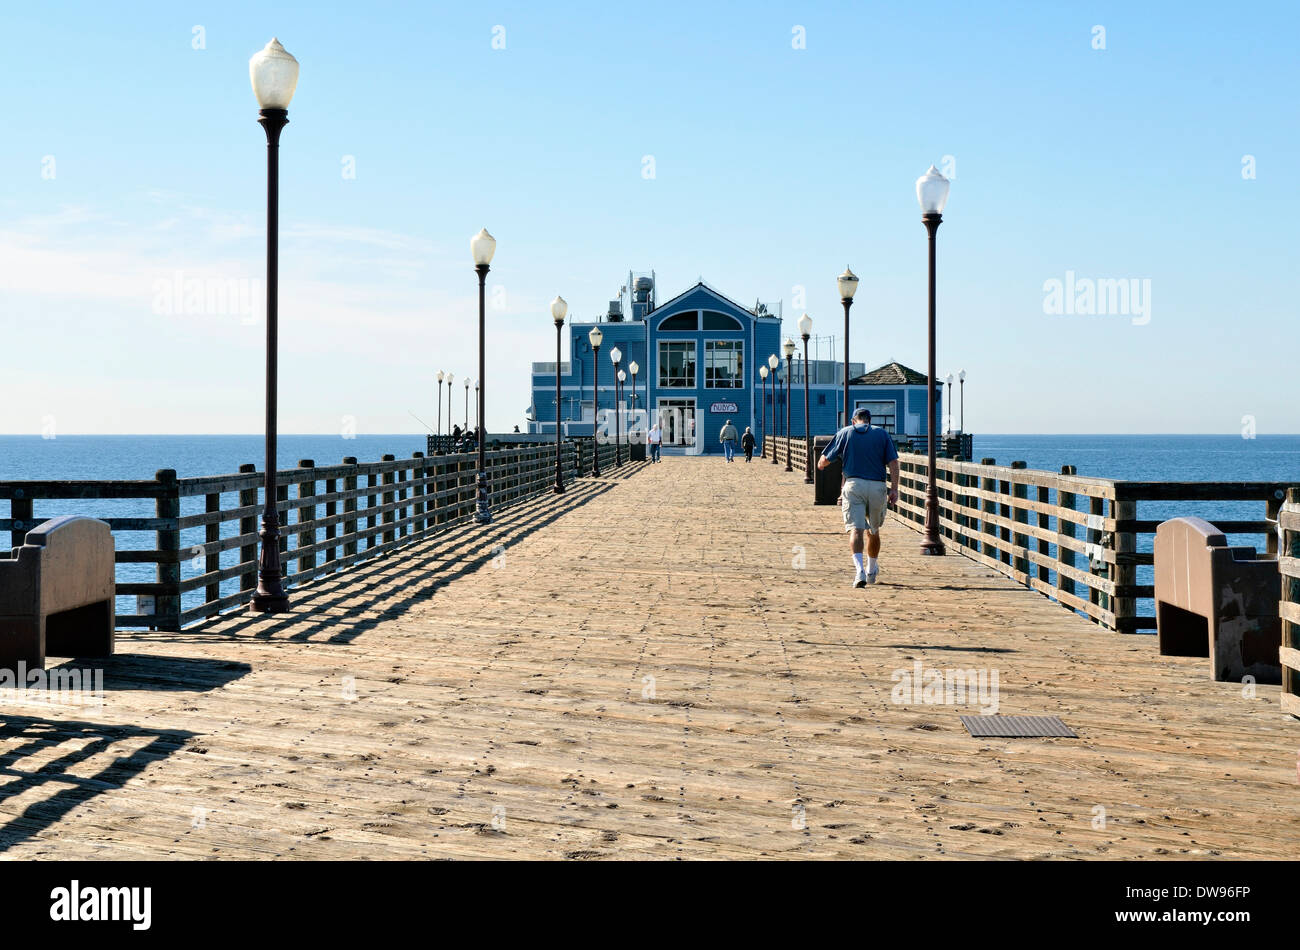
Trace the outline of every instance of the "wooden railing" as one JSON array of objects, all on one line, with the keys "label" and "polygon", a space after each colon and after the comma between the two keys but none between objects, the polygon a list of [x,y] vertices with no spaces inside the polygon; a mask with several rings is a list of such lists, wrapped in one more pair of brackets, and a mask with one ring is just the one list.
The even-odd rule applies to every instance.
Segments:
[{"label": "wooden railing", "polygon": [[[977,463],[938,459],[937,472],[941,532],[952,550],[987,565],[1111,629],[1127,632],[1154,629],[1153,583],[1140,583],[1139,571],[1153,565],[1153,536],[1160,519],[1139,518],[1140,503],[1263,502],[1265,520],[1222,519],[1200,509],[1178,512],[1207,518],[1226,534],[1263,536],[1263,554],[1278,555],[1277,521],[1287,485],[1267,482],[1151,482],[1123,481],[1077,476],[1073,466],[1064,466],[1060,474],[1027,469],[1022,461],[999,467],[991,457]],[[901,455],[901,482],[896,514],[920,529],[924,524],[928,459],[922,455]]]},{"label": "wooden railing", "polygon": [[[251,464],[230,475],[178,479],[174,470],[160,470],[154,480],[112,481],[20,481],[0,483],[0,499],[10,502],[10,518],[0,520],[0,531],[10,531],[13,545],[20,545],[27,531],[58,513],[88,514],[106,521],[116,537],[117,596],[138,598],[135,612],[118,610],[117,626],[173,630],[245,603],[255,588],[263,477]],[[318,466],[309,459],[277,475],[281,557],[286,587],[336,571],[469,520],[476,506],[476,454],[427,456],[419,452],[401,461],[388,454],[378,463],[359,463],[352,456],[335,466]],[[552,445],[493,450],[486,453],[492,510],[553,490],[556,448]],[[592,473],[590,440],[565,442],[560,449],[564,481]],[[602,474],[614,468],[614,445],[600,446]],[[42,511],[34,513],[36,502],[65,502]],[[153,507],[153,517],[141,517],[142,504]],[[152,564],[153,581],[139,577]],[[629,472],[625,448],[621,472]],[[115,516],[126,504],[131,516]]]},{"label": "wooden railing", "polygon": [[1280,654],[1283,678],[1281,698],[1281,709],[1293,716],[1300,717],[1300,489],[1292,488],[1288,492],[1286,501],[1279,515],[1279,531],[1281,535],[1281,548],[1279,558],[1282,586],[1282,600],[1280,607],[1282,622],[1282,638]]},{"label": "wooden railing", "polygon": [[776,449],[778,462],[782,467],[786,465],[788,452],[793,471],[803,477],[807,460],[807,444],[804,436],[796,435],[792,437],[780,436],[768,436],[771,446]]}]

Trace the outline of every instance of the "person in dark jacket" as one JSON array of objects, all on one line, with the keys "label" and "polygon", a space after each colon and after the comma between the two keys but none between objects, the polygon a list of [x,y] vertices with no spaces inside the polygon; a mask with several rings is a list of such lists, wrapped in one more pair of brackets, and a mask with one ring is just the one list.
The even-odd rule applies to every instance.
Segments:
[{"label": "person in dark jacket", "polygon": [[751,462],[755,445],[755,438],[752,433],[751,428],[747,426],[741,440],[746,458],[746,462]]}]

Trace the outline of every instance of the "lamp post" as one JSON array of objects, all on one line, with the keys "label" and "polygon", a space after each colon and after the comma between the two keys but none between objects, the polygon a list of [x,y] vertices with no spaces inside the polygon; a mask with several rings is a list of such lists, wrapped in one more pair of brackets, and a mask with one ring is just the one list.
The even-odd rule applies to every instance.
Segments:
[{"label": "lamp post", "polygon": [[299,63],[274,38],[249,60],[251,85],[260,108],[258,121],[263,126],[267,142],[267,215],[266,276],[265,436],[264,506],[259,534],[261,544],[257,588],[250,601],[250,610],[265,613],[283,612],[288,609],[288,598],[283,588],[279,546],[280,535],[277,507],[278,275],[278,226],[279,140],[282,129],[288,123],[287,109],[295,90],[299,72]]},{"label": "lamp post", "polygon": [[[617,403],[621,418],[623,404],[625,385],[627,377],[626,371],[620,369],[616,375],[618,396]],[[630,422],[629,424],[629,463],[631,460],[631,455],[630,448],[631,444],[630,435]]]},{"label": "lamp post", "polygon": [[952,430],[951,423],[951,388],[954,378],[950,373],[946,378],[947,387],[944,399],[944,405],[946,412],[947,423],[946,425],[947,433],[950,434]]},{"label": "lamp post", "polygon": [[465,422],[464,431],[467,436],[468,434],[469,404],[469,390],[471,380],[466,376],[465,383]]},{"label": "lamp post", "polygon": [[790,418],[791,407],[792,361],[796,346],[792,338],[787,337],[782,346],[786,361],[786,398],[785,431],[787,442],[786,472],[793,472],[791,451],[792,447],[791,424]]},{"label": "lamp post", "polygon": [[921,554],[940,556],[945,554],[945,548],[939,534],[939,518],[935,426],[936,344],[936,232],[942,220],[942,213],[949,192],[949,181],[933,166],[915,182],[917,197],[923,213],[922,220],[928,234],[928,369],[927,392],[928,476],[926,496],[925,536],[921,546]]},{"label": "lamp post", "polygon": [[621,424],[620,367],[622,351],[615,345],[610,352],[610,356],[615,372],[615,405],[616,427],[616,450],[615,467],[621,467]]},{"label": "lamp post", "polygon": [[812,318],[805,312],[798,321],[798,327],[803,343],[803,368],[805,401],[804,414],[806,451],[805,483],[810,484],[814,483],[812,459],[812,439],[810,427],[810,389],[808,373],[808,343],[810,336],[812,324]]},{"label": "lamp post", "polygon": [[599,460],[599,352],[603,338],[603,332],[596,325],[589,333],[589,341],[593,349],[593,458],[592,477],[600,477]]},{"label": "lamp post", "polygon": [[762,411],[761,426],[761,434],[762,438],[760,458],[766,458],[767,441],[766,440],[766,423],[767,415],[766,410],[767,380],[769,373],[768,367],[765,365],[759,366],[759,373],[762,383],[762,400],[761,407]]},{"label": "lamp post", "polygon": [[959,431],[964,434],[964,381],[966,377],[966,370],[961,370],[958,375],[959,381],[960,405],[960,414]]},{"label": "lamp post", "polygon": [[450,442],[452,423],[453,403],[452,388],[453,374],[447,372],[446,379],[448,403],[447,424],[447,449],[444,449],[444,455],[451,448]]},{"label": "lamp post", "polygon": [[475,395],[475,419],[476,423],[475,430],[477,440],[477,430],[479,422],[478,412],[477,405],[478,407],[479,389],[479,383],[476,381],[474,385]]},{"label": "lamp post", "polygon": [[843,411],[840,420],[840,426],[846,426],[850,425],[849,402],[849,343],[850,313],[854,295],[858,286],[859,278],[846,266],[845,272],[838,277],[837,282],[844,311],[843,407]]},{"label": "lamp post", "polygon": [[549,306],[556,332],[556,349],[555,380],[556,398],[555,403],[556,425],[555,456],[555,479],[554,494],[564,493],[562,466],[562,447],[560,426],[561,386],[561,337],[567,311],[567,304],[562,297],[557,295]]},{"label": "lamp post", "polygon": [[637,375],[639,371],[639,364],[635,361],[631,361],[628,366],[628,370],[631,376],[632,382],[632,420],[629,425],[629,445],[633,444],[631,440],[631,426],[634,425],[637,419],[637,404],[638,400],[637,385]]},{"label": "lamp post", "polygon": [[[779,390],[779,383],[778,370],[780,363],[779,357],[775,354],[769,354],[768,365],[771,372],[772,380],[773,412],[773,420],[774,440],[779,429],[779,416],[777,402],[777,394]],[[773,446],[772,463],[777,465],[778,444],[774,441]]]},{"label": "lamp post", "polygon": [[442,439],[441,441],[442,429],[441,400],[443,389],[443,385],[446,374],[440,370],[436,376],[438,384],[437,414],[436,431],[437,450],[441,453],[442,445]]},{"label": "lamp post", "polygon": [[[485,408],[485,282],[497,242],[484,228],[471,241],[471,253],[479,281],[479,343],[477,413],[480,429],[484,426]],[[489,490],[485,451],[486,443],[485,432],[479,432],[478,443],[477,499],[475,522],[482,525],[491,523],[492,519],[489,504]]]}]

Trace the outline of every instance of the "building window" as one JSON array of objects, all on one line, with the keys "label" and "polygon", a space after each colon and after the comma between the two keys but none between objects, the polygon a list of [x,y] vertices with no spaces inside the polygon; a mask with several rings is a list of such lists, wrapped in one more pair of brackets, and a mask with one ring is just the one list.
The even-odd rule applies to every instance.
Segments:
[{"label": "building window", "polygon": [[740,332],[744,329],[736,318],[720,312],[705,310],[703,314],[703,323],[702,327],[704,331],[733,331]]},{"label": "building window", "polygon": [[658,345],[658,386],[662,388],[696,388],[696,345],[694,341],[660,341]]},{"label": "building window", "polygon": [[706,367],[705,374],[705,385],[709,388],[741,388],[743,378],[743,341],[706,341],[705,346]]},{"label": "building window", "polygon": [[884,428],[891,433],[896,433],[896,402],[892,400],[886,401],[873,401],[855,400],[855,408],[866,408],[872,413],[871,424]]},{"label": "building window", "polygon": [[660,323],[658,328],[660,332],[669,331],[694,331],[698,329],[698,315],[695,310],[666,317]]},{"label": "building window", "polygon": [[826,405],[826,393],[818,393],[818,405],[822,406]]}]

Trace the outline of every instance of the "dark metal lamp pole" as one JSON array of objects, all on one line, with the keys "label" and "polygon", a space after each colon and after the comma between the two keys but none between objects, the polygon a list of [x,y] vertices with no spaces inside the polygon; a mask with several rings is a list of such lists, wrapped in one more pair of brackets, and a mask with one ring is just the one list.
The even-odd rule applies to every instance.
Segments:
[{"label": "dark metal lamp pole", "polygon": [[779,428],[779,419],[777,399],[780,382],[778,375],[779,357],[775,354],[769,354],[768,364],[772,381],[772,395],[773,405],[772,422],[774,439],[773,443],[772,464],[777,464],[779,447],[776,439]]},{"label": "dark metal lamp pole", "polygon": [[615,467],[621,467],[621,399],[620,368],[622,352],[616,345],[610,352],[610,356],[614,370],[615,413],[616,431],[616,448]]},{"label": "dark metal lamp pole", "polygon": [[479,280],[479,316],[478,403],[477,410],[480,429],[478,441],[477,477],[476,481],[477,501],[474,519],[480,525],[490,524],[492,520],[489,501],[489,485],[486,461],[485,399],[485,282],[495,250],[496,240],[483,228],[471,241],[471,250]]},{"label": "dark metal lamp pole", "polygon": [[562,494],[565,490],[563,480],[561,424],[561,337],[567,310],[567,303],[558,294],[551,304],[551,312],[556,332],[556,352],[555,375],[556,396],[555,400],[556,430],[555,475],[554,494]]},{"label": "dark metal lamp pole", "polygon": [[936,232],[942,220],[942,210],[947,198],[949,183],[932,165],[928,172],[917,181],[916,187],[923,214],[922,219],[928,235],[928,356],[927,411],[928,473],[926,496],[925,535],[920,549],[923,555],[941,556],[946,553],[940,534],[940,517],[937,484],[936,394]]},{"label": "dark metal lamp pole", "polygon": [[600,477],[599,458],[600,443],[599,428],[599,352],[603,338],[603,334],[598,326],[592,328],[588,335],[589,341],[593,349],[593,458],[592,477]]},{"label": "dark metal lamp pole", "polygon": [[442,371],[437,372],[438,390],[437,412],[436,431],[436,440],[438,453],[442,454],[442,426],[441,399],[443,392],[443,385],[446,374]]},{"label": "dark metal lamp pole", "polygon": [[250,77],[260,108],[258,121],[264,128],[268,146],[266,320],[265,441],[264,506],[259,534],[261,546],[258,569],[258,584],[250,602],[250,610],[263,613],[278,613],[288,610],[289,600],[283,588],[279,546],[280,535],[277,506],[278,274],[278,228],[279,140],[282,129],[288,123],[287,108],[294,92],[298,76],[298,62],[274,39],[250,59]]},{"label": "dark metal lamp pole", "polygon": [[766,422],[767,416],[766,407],[767,385],[768,370],[766,366],[762,366],[758,368],[761,379],[762,391],[762,397],[761,408],[762,412],[760,434],[761,432],[761,444],[760,459],[766,458],[767,454],[766,450],[768,446],[766,438]]},{"label": "dark metal lamp pole", "polygon": [[811,318],[805,313],[798,322],[800,333],[803,343],[804,409],[805,447],[806,462],[805,467],[805,483],[810,484],[814,483],[812,456],[812,439],[810,425],[810,386],[808,372],[808,344],[812,323]]},{"label": "dark metal lamp pole", "polygon": [[786,472],[793,472],[792,463],[791,399],[792,370],[793,355],[796,347],[792,338],[787,338],[783,345],[783,351],[786,357],[786,396],[785,433],[787,445],[786,460]]},{"label": "dark metal lamp pole", "polygon": [[838,277],[837,282],[844,311],[844,346],[843,369],[843,404],[838,426],[843,427],[851,424],[851,414],[849,410],[850,389],[849,384],[849,346],[850,310],[859,280],[847,265],[845,272]]}]

